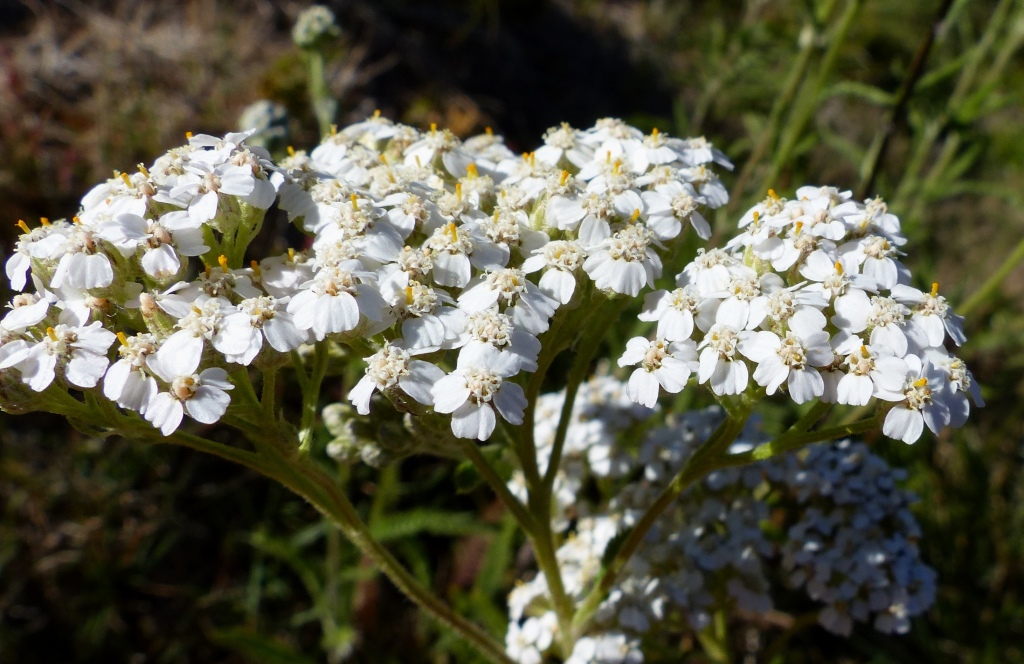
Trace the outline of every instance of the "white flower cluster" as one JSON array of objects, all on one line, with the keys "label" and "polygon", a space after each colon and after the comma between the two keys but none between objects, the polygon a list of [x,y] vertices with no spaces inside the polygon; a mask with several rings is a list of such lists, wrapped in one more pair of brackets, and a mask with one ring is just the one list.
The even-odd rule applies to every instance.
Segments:
[{"label": "white flower cluster", "polygon": [[321,41],[328,38],[340,35],[340,29],[336,22],[335,16],[331,9],[324,5],[312,5],[301,12],[293,26],[292,35],[293,42],[301,48],[313,48]]},{"label": "white flower cluster", "polygon": [[[533,153],[514,156],[497,136],[488,133],[462,142],[447,131],[433,129],[425,133],[375,117],[330,136],[308,156],[298,152],[282,164],[281,205],[293,221],[315,236],[309,258],[310,280],[293,293],[288,308],[301,328],[319,340],[331,335],[368,337],[382,333],[387,342],[368,360],[366,374],[349,396],[360,413],[367,414],[374,391],[392,395],[397,390],[439,413],[450,413],[452,433],[463,438],[489,439],[500,417],[512,424],[521,424],[526,403],[522,388],[511,380],[517,374],[536,370],[542,335],[559,307],[577,308],[596,289],[633,296],[661,275],[660,251],[690,223],[707,235],[699,206],[716,207],[728,199],[706,162],[728,162],[701,140],[682,141],[656,132],[648,136],[616,120],[603,120],[585,132],[563,126],[547,132],[546,145]],[[673,213],[666,191],[689,202]],[[453,351],[451,371],[441,374],[443,351]],[[412,359],[430,354],[432,362]]]},{"label": "white flower cluster", "polygon": [[[0,325],[0,369],[20,372],[21,381],[39,393],[56,381],[85,391],[102,385],[102,395],[126,409],[137,411],[168,435],[177,428],[185,412],[204,424],[218,421],[230,402],[226,364],[249,364],[261,350],[264,336],[277,351],[290,351],[306,341],[306,334],[296,329],[278,301],[252,285],[252,273],[230,270],[221,250],[257,232],[265,211],[276,199],[268,153],[243,145],[249,133],[234,133],[221,138],[206,135],[190,136],[188,145],[173,150],[134,174],[122,173],[89,191],[73,221],[46,221],[35,230],[20,222],[24,232],[5,268],[15,290],[24,290],[30,272],[37,292],[16,295]],[[220,267],[209,268],[194,281],[182,281],[189,273],[189,258],[203,255],[219,257]],[[113,365],[108,354],[116,339],[120,342]]]},{"label": "white flower cluster", "polygon": [[[205,424],[220,420],[230,403],[228,371],[239,366],[271,367],[304,344],[327,340],[368,342],[373,348],[363,379],[349,394],[359,413],[367,413],[374,392],[405,397],[452,416],[451,429],[459,437],[488,439],[500,417],[515,425],[522,421],[526,398],[513,376],[537,369],[539,339],[559,307],[577,308],[596,291],[634,296],[662,273],[659,253],[690,224],[704,237],[709,230],[698,209],[726,203],[726,192],[708,166],[729,163],[702,139],[679,140],[656,132],[650,135],[610,118],[583,132],[563,125],[550,131],[538,152],[516,156],[491,132],[462,142],[446,130],[419,131],[377,116],[328,136],[310,155],[294,151],[277,165],[263,149],[244,145],[250,131],[217,138],[200,134],[134,174],[119,173],[87,194],[75,219],[24,229],[6,270],[16,291],[25,289],[30,271],[37,291],[16,296],[0,326],[0,370],[14,371],[29,388],[40,393],[55,382],[81,390],[96,388],[121,407],[138,412],[167,436],[176,430],[185,414]],[[312,238],[311,248],[241,265],[246,246],[259,231],[265,211],[275,203]],[[195,275],[192,257],[201,257],[205,268]],[[111,365],[111,346],[120,341]]]},{"label": "white flower cluster", "polygon": [[794,490],[803,509],[802,517],[788,530],[788,540],[783,547],[783,567],[790,573],[789,580],[794,586],[804,586],[810,597],[827,605],[819,615],[819,622],[830,631],[849,636],[855,621],[873,620],[874,629],[886,633],[908,633],[910,617],[923,613],[936,600],[935,571],[921,563],[916,543],[921,531],[907,507],[915,498],[895,484],[907,476],[904,470],[892,470],[863,443],[845,441],[832,445],[811,447],[802,460],[791,456],[780,461],[783,474],[781,481]]},{"label": "white flower cluster", "polygon": [[[920,530],[907,508],[914,498],[896,485],[905,475],[890,468],[862,444],[844,441],[735,469],[717,470],[682,495],[655,523],[597,611],[590,631],[577,645],[569,661],[578,664],[644,661],[640,641],[663,640],[667,648],[675,633],[707,627],[715,610],[737,607],[750,617],[771,611],[772,561],[781,554],[790,585],[805,587],[810,598],[825,603],[819,622],[833,632],[848,633],[853,620],[872,620],[879,631],[906,631],[908,618],[924,611],[934,600],[934,572],[920,561],[915,544]],[[631,408],[624,398],[629,387],[609,378],[597,378],[582,386],[566,438],[565,473],[559,485],[573,494],[557,498],[553,522],[570,531],[556,554],[566,592],[580,602],[595,581],[609,545],[628,530],[723,419],[719,408],[667,416],[666,425],[647,430],[638,446],[636,433],[655,411]],[[509,596],[509,654],[517,661],[542,661],[542,655],[557,642],[557,622],[549,605],[547,579],[539,572],[532,580],[518,584]],[[773,495],[772,511],[786,505],[792,527],[783,543],[768,536],[761,527],[770,517],[767,495]],[[548,439],[558,412],[559,394],[544,396],[536,425],[538,442]],[[732,448],[738,452],[766,441],[756,425],[748,425]],[[603,498],[581,488],[599,480]],[[541,463],[548,453],[542,445],[538,456]]]},{"label": "white flower cluster", "polygon": [[737,395],[751,388],[751,379],[769,395],[783,389],[796,404],[816,400],[862,407],[873,398],[889,404],[883,427],[884,434],[913,444],[926,426],[935,433],[947,425],[960,426],[967,420],[970,399],[983,406],[977,387],[963,362],[944,348],[947,338],[959,346],[965,339],[961,323],[933,283],[929,293],[909,286],[910,272],[897,260],[904,241],[898,220],[879,198],[859,204],[848,193],[827,187],[800,187],[791,201],[772,193],[739,221],[743,232],[722,248],[702,252],[676,276],[676,289],[648,293],[640,320],[658,323],[653,338],[633,337],[618,364],[636,367],[629,380],[629,398],[652,407],[661,392],[676,393],[683,389],[691,375],[718,395]]}]

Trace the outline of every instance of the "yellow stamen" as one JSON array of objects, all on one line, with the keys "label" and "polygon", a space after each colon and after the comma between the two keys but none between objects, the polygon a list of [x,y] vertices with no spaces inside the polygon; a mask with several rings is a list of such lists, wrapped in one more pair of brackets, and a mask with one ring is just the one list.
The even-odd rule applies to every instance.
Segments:
[{"label": "yellow stamen", "polygon": [[651,133],[652,137],[657,137],[659,133],[659,131],[657,127],[654,127]]},{"label": "yellow stamen", "polygon": [[446,228],[446,231],[450,238],[453,243],[458,242],[458,233],[457,228],[454,222],[449,222]]},{"label": "yellow stamen", "polygon": [[799,221],[794,224],[794,229],[796,234],[797,234],[801,233],[804,223]]},{"label": "yellow stamen", "polygon": [[186,131],[185,134],[185,136],[187,140],[191,140],[193,137],[193,133],[190,131]]},{"label": "yellow stamen", "polygon": [[457,198],[457,200],[461,201],[462,199],[462,184],[460,183],[456,183],[455,188],[455,194]]},{"label": "yellow stamen", "polygon": [[53,327],[47,327],[46,332],[49,337],[53,342],[57,342],[58,338]]},{"label": "yellow stamen", "polygon": [[31,229],[29,227],[24,220],[18,220],[16,226],[21,229],[23,233],[29,233]]},{"label": "yellow stamen", "polygon": [[127,337],[123,331],[118,331],[116,334],[117,338],[122,346],[128,347],[128,342]]},{"label": "yellow stamen", "polygon": [[566,170],[562,170],[560,177],[560,186],[565,186],[568,180],[570,173]]},{"label": "yellow stamen", "polygon": [[386,154],[381,154],[380,157],[381,162],[385,165],[390,165],[389,163],[389,159]]},{"label": "yellow stamen", "polygon": [[226,273],[229,269],[228,266],[228,260],[226,256],[222,254],[218,258],[218,263],[223,271]]},{"label": "yellow stamen", "polygon": [[358,199],[356,194],[355,193],[351,193],[350,195],[350,199],[352,206],[355,211],[359,211]]},{"label": "yellow stamen", "polygon": [[81,219],[77,216],[73,216],[72,219],[73,224],[78,225],[82,224],[81,223]]},{"label": "yellow stamen", "polygon": [[49,218],[45,217],[40,217],[40,222],[43,226],[47,226],[51,225]]},{"label": "yellow stamen", "polygon": [[759,221],[760,216],[759,212],[755,210],[752,214],[753,220],[755,223]]},{"label": "yellow stamen", "polygon": [[489,136],[493,136],[493,131],[492,127],[486,125],[485,129],[485,133]]},{"label": "yellow stamen", "polygon": [[922,387],[926,386],[928,382],[927,378],[922,377],[914,381],[913,385],[916,387]]},{"label": "yellow stamen", "polygon": [[261,276],[261,272],[260,269],[259,264],[254,258],[250,264],[252,270],[257,277]]},{"label": "yellow stamen", "polygon": [[125,184],[126,186],[131,187],[133,186],[129,176],[127,173],[122,172],[121,174],[120,172],[120,177]]},{"label": "yellow stamen", "polygon": [[866,345],[862,345],[860,350],[861,354],[862,355],[866,357],[870,356],[870,352]]},{"label": "yellow stamen", "polygon": [[207,264],[205,267],[205,275],[207,279],[209,279],[211,275],[212,271],[211,267]]},{"label": "yellow stamen", "polygon": [[838,274],[842,275],[844,274],[844,270],[842,265],[840,261],[836,261],[834,265],[836,270]]},{"label": "yellow stamen", "polygon": [[192,312],[198,315],[202,315],[202,310],[198,307],[192,304],[191,308]]},{"label": "yellow stamen", "polygon": [[295,251],[294,248],[288,248],[287,252],[288,256],[289,262],[294,262],[295,255]]},{"label": "yellow stamen", "polygon": [[430,130],[431,134],[435,134],[437,130],[437,124],[432,122],[430,125]]},{"label": "yellow stamen", "polygon": [[411,305],[413,302],[413,289],[410,285],[405,288],[405,292],[407,305]]},{"label": "yellow stamen", "polygon": [[475,163],[470,163],[467,167],[467,174],[469,178],[477,178],[479,175],[477,167]]},{"label": "yellow stamen", "polygon": [[381,115],[381,110],[379,109],[375,109],[373,113],[373,118],[379,118]]},{"label": "yellow stamen", "polygon": [[933,282],[932,284],[931,291],[931,295],[933,298],[938,296],[938,292],[939,286],[938,282]]},{"label": "yellow stamen", "polygon": [[769,189],[768,192],[768,197],[774,200],[779,200],[779,198],[774,189]]},{"label": "yellow stamen", "polygon": [[144,164],[140,163],[136,166],[141,174],[143,174],[146,178],[150,177],[150,174],[148,170],[145,166]]},{"label": "yellow stamen", "polygon": [[330,127],[331,132],[330,132],[332,136],[336,136],[337,134],[337,124],[331,124]]},{"label": "yellow stamen", "polygon": [[618,159],[614,162],[613,167],[613,174],[618,175],[620,174],[622,166],[622,161]]},{"label": "yellow stamen", "polygon": [[286,148],[289,155],[290,156],[294,157],[296,153],[296,152],[293,146],[290,145]]},{"label": "yellow stamen", "polygon": [[635,209],[631,215],[630,219],[630,223],[635,223],[638,219],[639,218],[641,213],[640,209]]}]

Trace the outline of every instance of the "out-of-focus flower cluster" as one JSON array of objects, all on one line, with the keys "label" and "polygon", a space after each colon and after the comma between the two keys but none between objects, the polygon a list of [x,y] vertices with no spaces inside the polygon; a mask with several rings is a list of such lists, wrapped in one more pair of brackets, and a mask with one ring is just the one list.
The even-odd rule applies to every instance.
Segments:
[{"label": "out-of-focus flower cluster", "polygon": [[798,404],[813,400],[864,407],[873,398],[889,404],[883,427],[884,434],[913,444],[926,426],[936,433],[947,425],[960,426],[967,420],[971,400],[982,406],[980,393],[964,363],[944,348],[947,340],[959,346],[965,339],[961,323],[934,283],[928,292],[911,287],[909,270],[898,260],[905,241],[898,220],[879,198],[859,203],[849,193],[828,187],[800,187],[791,201],[772,193],[740,219],[741,233],[722,248],[702,252],[676,276],[676,289],[648,293],[640,320],[658,323],[653,338],[633,337],[618,364],[637,367],[629,379],[629,398],[652,407],[661,392],[678,393],[693,373],[717,395],[741,395],[754,383],[770,395],[782,389]]},{"label": "out-of-focus flower cluster", "polygon": [[[199,422],[217,422],[231,402],[228,372],[240,366],[273,367],[305,343],[354,341],[371,350],[364,376],[348,396],[359,413],[368,414],[375,392],[451,414],[452,433],[465,438],[489,439],[499,417],[519,425],[527,404],[521,387],[510,378],[536,369],[542,334],[559,308],[578,309],[601,298],[636,295],[661,275],[663,254],[687,226],[706,239],[710,230],[699,209],[724,205],[728,196],[709,166],[729,162],[702,139],[679,140],[656,132],[648,135],[615,119],[602,120],[585,132],[564,125],[548,131],[541,149],[515,156],[497,135],[486,133],[463,142],[446,130],[421,131],[377,117],[332,133],[312,153],[296,152],[275,164],[265,150],[244,144],[251,132],[216,137],[199,135],[135,173],[119,173],[87,194],[76,217],[25,230],[6,268],[13,287],[23,291],[31,275],[37,291],[16,296],[2,324],[0,363],[8,383],[19,380],[38,393],[52,385],[98,391],[123,408],[138,412],[166,435],[176,431],[185,413]],[[276,203],[312,240],[306,249],[243,264],[246,246],[259,231],[266,210]]]},{"label": "out-of-focus flower cluster", "polygon": [[[707,628],[715,611],[737,609],[751,621],[773,609],[772,584],[805,589],[810,598],[823,604],[818,622],[833,632],[849,635],[854,621],[870,621],[879,631],[904,633],[909,629],[909,617],[925,612],[935,598],[935,573],[921,561],[915,543],[920,531],[908,508],[915,498],[897,485],[906,474],[892,469],[862,443],[847,440],[818,446],[747,466],[716,471],[687,491],[657,520],[599,608],[588,634],[581,638],[568,661],[577,664],[644,661],[643,651],[670,652],[680,633]],[[627,385],[603,376],[582,385],[567,433],[563,463],[556,482],[553,520],[567,536],[557,555],[566,592],[580,602],[593,585],[609,546],[631,528],[724,417],[718,408],[668,416],[664,425],[644,430],[643,423],[656,413],[629,402]],[[542,572],[517,586],[509,596],[510,627],[506,638],[509,655],[518,662],[539,662],[558,639],[558,624],[548,598],[547,580]],[[543,395],[536,425],[539,462],[549,455],[563,393]],[[739,452],[766,441],[755,425],[748,425],[731,450]],[[522,476],[516,475],[510,488],[521,492]],[[780,558],[786,575],[772,575]],[[790,525],[779,532],[780,518]],[[772,533],[763,524],[773,522]]]},{"label": "out-of-focus flower cluster", "polygon": [[298,46],[305,49],[313,48],[330,38],[337,37],[340,33],[340,29],[336,21],[335,15],[329,7],[322,5],[312,5],[303,11],[297,18],[292,31],[293,42]]}]

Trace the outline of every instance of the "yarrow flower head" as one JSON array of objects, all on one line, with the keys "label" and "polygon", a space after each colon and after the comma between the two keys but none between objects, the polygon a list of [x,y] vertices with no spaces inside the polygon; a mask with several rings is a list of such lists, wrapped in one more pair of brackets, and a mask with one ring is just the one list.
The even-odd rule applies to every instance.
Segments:
[{"label": "yarrow flower head", "polygon": [[[277,160],[250,140],[253,131],[193,136],[149,165],[116,175],[87,193],[72,220],[26,224],[5,269],[17,293],[0,322],[0,405],[10,410],[49,409],[95,429],[225,448],[225,457],[292,462],[320,452],[318,412],[332,437],[326,454],[346,464],[358,458],[376,467],[416,453],[470,461],[525,526],[538,568],[509,594],[508,656],[519,662],[643,662],[648,653],[677,652],[682,635],[707,629],[719,612],[733,611],[739,621],[772,613],[773,567],[781,563],[788,584],[823,605],[817,619],[828,630],[846,634],[858,620],[885,632],[900,632],[934,600],[934,573],[921,562],[902,478],[861,443],[846,441],[793,452],[799,445],[881,425],[882,433],[906,443],[963,423],[982,400],[975,378],[951,349],[966,342],[962,322],[935,284],[923,290],[902,260],[906,244],[898,219],[879,198],[861,202],[836,187],[801,186],[789,200],[772,191],[741,217],[737,236],[719,248],[701,246],[679,272],[662,275],[696,241],[712,237],[707,215],[730,200],[715,170],[732,164],[703,138],[682,139],[606,117],[587,130],[560,125],[548,130],[538,150],[516,156],[493,131],[463,140],[446,129],[419,130],[376,115],[348,128],[333,127],[318,146]],[[273,207],[306,238],[302,246],[244,263],[250,244]],[[770,442],[752,410],[764,400],[805,405],[793,428]],[[316,6],[303,14],[293,36],[311,55],[337,29],[330,11]],[[831,403],[876,409],[869,419],[840,429],[820,424]],[[183,431],[194,423],[237,428],[252,442],[252,449]],[[722,406],[676,413],[668,406],[707,398]],[[295,373],[295,395],[277,379],[287,368]],[[618,343],[617,365],[598,355]],[[319,463],[307,463],[295,472],[321,472]]]}]

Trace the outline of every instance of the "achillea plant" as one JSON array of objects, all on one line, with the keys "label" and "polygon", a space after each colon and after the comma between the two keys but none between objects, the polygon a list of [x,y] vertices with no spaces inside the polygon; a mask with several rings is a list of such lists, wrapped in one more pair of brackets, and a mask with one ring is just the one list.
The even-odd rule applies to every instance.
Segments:
[{"label": "achillea plant", "polygon": [[[740,233],[720,248],[696,248],[713,235],[705,214],[729,201],[715,168],[732,168],[727,158],[701,138],[679,139],[605,118],[586,131],[556,126],[535,152],[515,156],[492,132],[463,141],[436,126],[425,132],[376,116],[327,135],[318,147],[275,162],[263,148],[245,145],[252,132],[196,137],[134,173],[120,172],[88,193],[73,218],[27,225],[6,270],[17,295],[0,325],[0,394],[4,410],[56,412],[89,431],[184,445],[238,462],[286,485],[323,511],[406,595],[493,661],[639,662],[651,654],[671,655],[682,633],[695,635],[710,659],[728,660],[727,618],[751,621],[773,610],[772,586],[778,576],[822,605],[816,620],[843,635],[859,620],[885,632],[900,632],[935,599],[934,573],[917,556],[917,529],[897,472],[851,436],[876,430],[906,443],[966,420],[971,402],[982,405],[970,373],[948,347],[965,341],[960,322],[935,286],[919,291],[903,262],[900,222],[878,198],[862,202],[833,187],[804,186],[787,199],[773,192],[739,219]],[[365,462],[378,466],[418,453],[468,461],[505,504],[532,545],[537,571],[508,594],[509,624],[504,645],[429,591],[369,533],[339,482],[338,464]],[[285,254],[245,260],[268,210],[276,206],[311,240]],[[795,424],[775,437],[764,434],[755,411],[765,401],[793,403]],[[207,438],[186,420],[229,427],[241,434],[231,445]],[[860,420],[828,423],[835,405],[857,407]],[[340,381],[347,400],[326,404],[326,381]],[[699,393],[718,406],[679,409]],[[510,478],[493,461],[501,457],[516,466]],[[288,385],[298,385],[298,405],[285,397]]]}]

